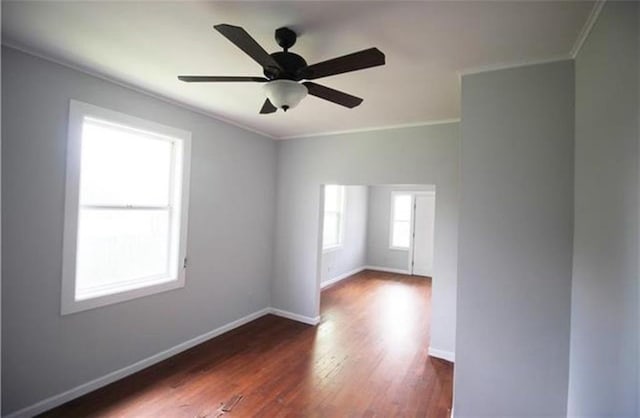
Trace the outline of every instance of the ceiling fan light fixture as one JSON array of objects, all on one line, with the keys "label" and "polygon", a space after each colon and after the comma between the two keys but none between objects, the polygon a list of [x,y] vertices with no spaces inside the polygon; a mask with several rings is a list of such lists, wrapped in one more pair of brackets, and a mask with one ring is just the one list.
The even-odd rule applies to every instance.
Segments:
[{"label": "ceiling fan light fixture", "polygon": [[268,82],[264,86],[266,95],[270,102],[277,108],[283,109],[285,111],[296,107],[304,97],[308,94],[308,90],[306,86],[295,81],[283,79],[279,79]]},{"label": "ceiling fan light fixture", "polygon": [[288,50],[296,43],[297,35],[292,29],[284,27],[277,29],[275,35],[277,43],[284,50],[269,54],[264,48],[241,27],[228,24],[219,24],[214,26],[217,31],[261,66],[265,77],[243,76],[234,76],[182,75],[177,78],[184,82],[251,82],[264,83],[266,98],[259,112],[261,114],[274,114],[279,107],[285,111],[296,106],[307,94],[350,109],[360,105],[364,99],[316,83],[310,80],[385,65],[385,54],[374,47],[309,65],[303,57]]}]

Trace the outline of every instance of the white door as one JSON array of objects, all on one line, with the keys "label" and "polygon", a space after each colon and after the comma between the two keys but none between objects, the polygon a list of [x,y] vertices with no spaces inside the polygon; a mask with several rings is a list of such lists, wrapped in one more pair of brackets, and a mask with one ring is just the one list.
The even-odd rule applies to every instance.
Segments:
[{"label": "white door", "polygon": [[413,275],[426,276],[432,277],[433,271],[434,226],[435,208],[435,193],[419,194],[415,195],[414,224],[413,247],[413,261],[411,270]]}]

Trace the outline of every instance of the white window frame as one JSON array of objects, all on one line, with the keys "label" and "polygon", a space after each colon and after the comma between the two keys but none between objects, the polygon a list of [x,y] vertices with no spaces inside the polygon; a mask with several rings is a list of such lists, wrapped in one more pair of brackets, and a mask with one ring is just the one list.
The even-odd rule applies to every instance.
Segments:
[{"label": "white window frame", "polygon": [[[326,186],[336,186],[340,188],[342,197],[341,202],[341,207],[339,212],[333,212],[339,214],[338,233],[338,242],[337,244],[325,246],[324,243],[324,238],[323,236],[322,244],[323,252],[327,252],[334,251],[343,247],[344,243],[344,233],[346,202],[347,197],[346,188],[344,185],[325,185],[324,191],[326,192]],[[323,202],[323,228],[326,217],[326,211],[324,208],[324,200]]]},{"label": "white window frame", "polygon": [[[185,284],[190,173],[191,132],[167,126],[71,99],[69,109],[64,228],[61,305],[61,314],[64,315],[117,303],[141,297],[184,287]],[[174,196],[174,202],[180,202],[171,206],[179,218],[177,222],[179,233],[177,240],[177,263],[172,274],[160,283],[156,280],[145,285],[144,280],[131,284],[126,288],[124,284],[119,291],[89,298],[76,299],[76,261],[78,230],[80,171],[82,132],[84,118],[90,118],[121,126],[172,141],[181,148],[182,165],[177,165],[181,173],[181,181],[178,189],[179,196]]]},{"label": "white window frame", "polygon": [[[408,251],[411,249],[413,240],[412,233],[412,229],[414,213],[415,192],[399,191],[392,191],[390,200],[389,235],[389,248],[395,250],[399,250]],[[410,196],[411,200],[410,217],[408,221],[410,227],[409,230],[409,244],[407,247],[397,246],[393,245],[393,234],[395,226],[395,196]]]}]

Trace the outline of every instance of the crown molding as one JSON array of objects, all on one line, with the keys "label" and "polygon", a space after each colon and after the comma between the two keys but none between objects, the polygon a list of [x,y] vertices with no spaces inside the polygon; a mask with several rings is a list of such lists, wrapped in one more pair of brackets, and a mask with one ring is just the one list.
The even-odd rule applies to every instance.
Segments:
[{"label": "crown molding", "polygon": [[240,123],[201,109],[192,105],[170,98],[113,77],[104,74],[88,68],[50,55],[11,41],[3,38],[1,43],[3,47],[9,48],[62,66],[85,74],[117,85],[122,87],[175,106],[230,125],[238,128],[273,140],[278,138],[268,133],[247,126]]},{"label": "crown molding", "polygon": [[527,60],[511,63],[494,64],[472,68],[466,69],[458,72],[458,76],[460,80],[464,76],[494,71],[512,69],[535,65],[539,65],[572,60],[572,57],[568,55],[559,55],[545,59]]},{"label": "crown molding", "polygon": [[602,10],[606,0],[597,0],[594,5],[588,18],[581,30],[580,34],[576,40],[570,53],[571,58],[575,59],[579,53],[584,43],[588,37],[592,30]]},{"label": "crown molding", "polygon": [[545,64],[550,63],[568,60],[574,60],[588,37],[600,14],[603,7],[607,0],[596,0],[591,11],[576,40],[570,52],[564,56],[564,54],[545,59],[518,61],[520,62],[510,63],[494,64],[472,68],[465,69],[458,72],[458,77],[460,81],[463,76],[481,73],[515,68],[533,65]]},{"label": "crown molding", "polygon": [[323,132],[316,133],[295,135],[279,137],[274,138],[277,140],[285,140],[309,138],[327,136],[347,134],[352,134],[386,130],[407,128],[455,123],[460,123],[460,118],[450,118],[452,119],[447,119],[410,123],[381,126],[343,130]]}]

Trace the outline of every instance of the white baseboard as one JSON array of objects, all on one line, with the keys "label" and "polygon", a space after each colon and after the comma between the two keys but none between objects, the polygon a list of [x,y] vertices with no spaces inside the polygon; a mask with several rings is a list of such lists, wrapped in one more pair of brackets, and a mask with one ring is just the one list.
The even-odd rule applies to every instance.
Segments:
[{"label": "white baseboard", "polygon": [[404,269],[386,268],[388,267],[374,266],[368,265],[364,267],[364,269],[391,273],[410,275],[411,274],[409,270]]},{"label": "white baseboard", "polygon": [[6,418],[14,418],[31,417],[46,411],[95,390],[121,379],[186,350],[265,315],[272,312],[271,308],[264,308],[239,319],[226,324],[220,327],[137,362],[108,374],[46,399],[7,415]]},{"label": "white baseboard", "polygon": [[6,418],[16,418],[31,417],[39,414],[121,379],[175,355],[222,334],[268,314],[272,314],[296,321],[311,325],[317,325],[320,321],[320,316],[313,318],[300,315],[274,308],[265,308],[238,319],[215,329],[130,365],[56,395],[14,412],[6,416]]},{"label": "white baseboard", "polygon": [[9,414],[5,418],[17,418],[30,417],[44,412],[121,379],[175,355],[222,334],[268,314],[272,314],[289,319],[311,325],[317,325],[320,321],[320,316],[313,318],[274,308],[265,308],[226,324],[213,330],[182,343],[130,365],[61,393]]},{"label": "white baseboard", "polygon": [[366,269],[365,265],[357,268],[345,273],[338,276],[325,281],[321,283],[321,289],[323,289],[327,287],[345,279]]},{"label": "white baseboard", "polygon": [[311,317],[305,316],[294,313],[287,311],[275,308],[270,308],[268,313],[285,318],[304,323],[310,325],[316,325],[320,323],[321,316]]},{"label": "white baseboard", "polygon": [[455,363],[455,352],[437,349],[430,347],[429,346],[428,352],[429,356],[445,360],[451,362],[451,363]]},{"label": "white baseboard", "polygon": [[268,314],[271,314],[307,324],[316,325],[320,323],[321,316],[313,318],[274,308],[268,307],[260,310],[177,345],[125,367],[58,394],[45,399],[27,407],[6,415],[6,418],[15,418],[32,417],[84,395],[137,372],[222,334]]}]

